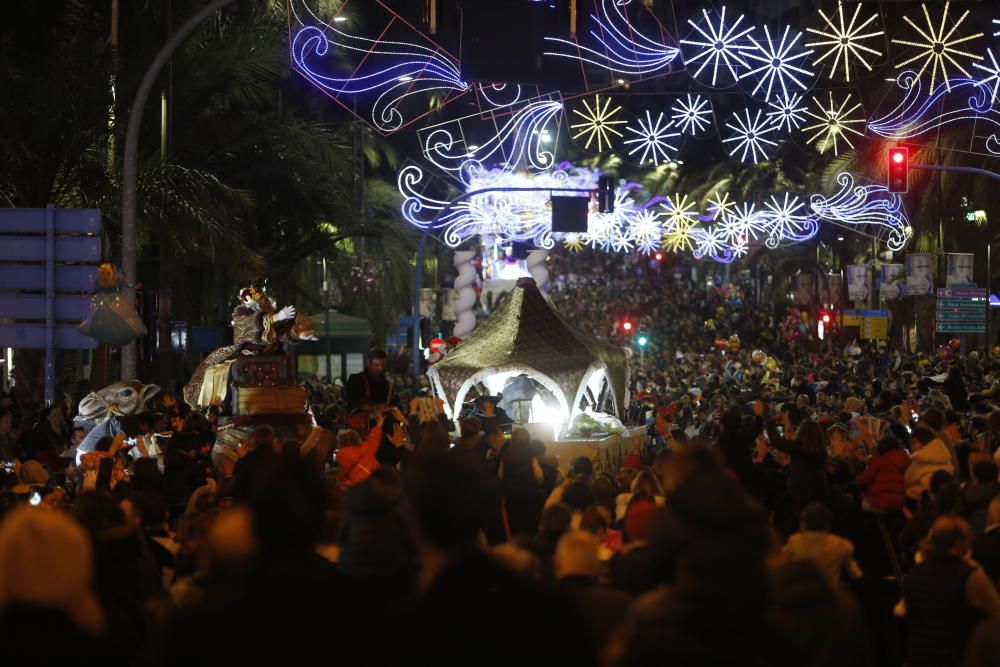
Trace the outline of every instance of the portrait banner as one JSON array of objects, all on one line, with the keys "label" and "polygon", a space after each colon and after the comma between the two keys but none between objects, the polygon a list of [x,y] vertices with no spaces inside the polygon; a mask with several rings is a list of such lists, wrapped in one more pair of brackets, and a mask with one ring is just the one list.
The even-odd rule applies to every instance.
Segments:
[{"label": "portrait banner", "polygon": [[854,301],[867,301],[870,293],[870,286],[869,265],[862,265],[853,264],[847,266],[848,299]]},{"label": "portrait banner", "polygon": [[973,275],[974,261],[974,254],[968,253],[947,253],[947,262],[946,287],[976,287]]},{"label": "portrait banner", "polygon": [[910,253],[905,255],[906,279],[906,296],[919,296],[932,294],[934,289],[933,272],[933,256],[928,253]]},{"label": "portrait banner", "polygon": [[879,291],[881,298],[889,300],[894,300],[902,298],[906,296],[906,272],[904,264],[883,264],[880,269],[880,287]]}]

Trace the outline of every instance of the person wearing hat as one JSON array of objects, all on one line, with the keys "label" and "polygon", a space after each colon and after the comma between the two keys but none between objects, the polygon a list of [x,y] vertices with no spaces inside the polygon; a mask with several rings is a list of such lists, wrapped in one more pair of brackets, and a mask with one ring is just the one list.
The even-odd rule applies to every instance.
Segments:
[{"label": "person wearing hat", "polygon": [[488,432],[495,427],[500,427],[514,423],[513,419],[501,408],[497,406],[502,397],[487,395],[483,395],[475,399],[473,411],[470,416],[473,416],[480,420],[484,431]]}]

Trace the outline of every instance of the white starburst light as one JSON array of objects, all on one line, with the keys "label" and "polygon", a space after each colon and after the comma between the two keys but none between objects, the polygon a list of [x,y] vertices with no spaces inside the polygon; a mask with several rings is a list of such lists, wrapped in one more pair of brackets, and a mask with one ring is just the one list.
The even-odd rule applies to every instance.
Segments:
[{"label": "white starburst light", "polygon": [[903,20],[917,32],[922,41],[891,39],[892,43],[920,48],[920,52],[916,56],[896,65],[897,70],[919,60],[923,60],[917,76],[922,76],[929,66],[931,66],[930,92],[934,90],[939,71],[947,89],[951,90],[947,66],[948,62],[966,77],[972,77],[969,73],[954,56],[959,56],[973,60],[983,60],[982,56],[955,47],[983,36],[982,32],[963,37],[952,38],[971,11],[965,10],[949,30],[948,25],[950,1],[945,1],[940,23],[937,27],[932,20],[925,4],[921,5],[927,26],[926,32],[906,15]]},{"label": "white starburst light", "polygon": [[703,40],[693,39],[680,40],[681,44],[702,47],[699,51],[687,59],[687,66],[699,64],[692,76],[697,79],[711,65],[711,86],[718,84],[720,66],[723,67],[723,73],[728,72],[734,82],[740,78],[733,64],[747,70],[749,66],[743,55],[752,51],[756,47],[744,41],[745,37],[755,29],[751,26],[739,31],[740,24],[745,17],[741,14],[730,26],[726,26],[726,9],[723,5],[719,18],[718,25],[714,25],[706,9],[701,9],[706,23],[704,29],[689,18],[688,23],[700,34]]},{"label": "white starburst light", "polygon": [[787,96],[781,95],[768,102],[768,107],[774,109],[766,114],[770,124],[780,131],[783,126],[788,133],[798,128],[807,120],[803,114],[806,110],[806,106],[802,102],[802,96],[796,93]]},{"label": "white starburst light", "polygon": [[647,253],[652,253],[658,248],[663,234],[663,227],[656,212],[648,208],[638,211],[632,218],[628,228],[630,237],[640,252]]},{"label": "white starburst light", "polygon": [[720,229],[725,233],[730,243],[734,245],[747,243],[751,240],[756,240],[765,230],[766,225],[760,212],[758,212],[754,204],[746,202],[741,202],[733,207],[733,211],[725,217],[719,224]]},{"label": "white starburst light", "polygon": [[710,119],[712,111],[708,100],[699,95],[687,94],[685,98],[679,98],[671,107],[671,118],[673,122],[685,134],[694,135],[698,134],[710,125]]},{"label": "white starburst light", "polygon": [[724,233],[718,228],[714,226],[692,229],[692,236],[694,244],[693,255],[697,258],[701,258],[707,256],[719,256],[723,253],[727,245]]},{"label": "white starburst light", "polygon": [[594,107],[590,106],[588,100],[583,100],[584,112],[574,108],[573,113],[580,118],[579,122],[570,125],[571,129],[576,131],[573,135],[574,139],[585,138],[584,150],[588,150],[596,137],[598,153],[611,146],[611,134],[622,137],[622,133],[614,126],[626,124],[626,120],[616,120],[622,106],[611,107],[612,100],[606,96],[603,100],[603,107],[601,95],[597,94],[594,99]]},{"label": "white starburst light", "polygon": [[860,43],[864,40],[884,35],[884,31],[873,28],[869,33],[864,31],[878,18],[876,13],[858,25],[858,18],[862,7],[861,3],[857,4],[850,21],[845,21],[843,3],[837,2],[836,23],[821,10],[817,10],[829,29],[806,28],[808,32],[815,34],[826,39],[806,43],[805,47],[826,47],[825,52],[813,63],[817,65],[832,56],[830,75],[835,76],[838,69],[843,68],[843,78],[847,81],[851,80],[851,63],[863,66],[871,73],[872,69],[869,58],[883,56],[880,51]]},{"label": "white starburst light", "polygon": [[767,139],[765,135],[777,129],[768,123],[761,110],[757,110],[755,117],[752,120],[748,109],[744,109],[744,118],[736,113],[731,120],[726,122],[725,126],[733,131],[732,135],[722,139],[723,143],[729,143],[733,146],[727,146],[731,156],[736,157],[738,152],[740,162],[747,162],[748,155],[754,164],[771,156],[768,151],[777,147],[777,142]]},{"label": "white starburst light", "polygon": [[851,133],[859,138],[864,136],[863,132],[858,130],[855,126],[859,126],[864,129],[865,120],[863,115],[859,116],[855,113],[862,108],[860,103],[852,104],[852,97],[849,92],[838,105],[834,100],[833,93],[829,92],[828,103],[825,104],[815,97],[813,99],[815,111],[807,109],[806,114],[818,122],[804,127],[804,131],[812,134],[807,139],[807,143],[814,144],[819,153],[824,153],[831,148],[835,156],[839,153],[839,142],[845,142],[849,148],[854,148],[850,138]]},{"label": "white starburst light", "polygon": [[818,229],[816,221],[803,214],[805,203],[800,201],[798,197],[786,192],[782,201],[775,195],[771,195],[764,205],[766,210],[763,214],[768,237],[765,243],[770,248],[775,248],[783,241],[797,242],[807,239],[814,235]]},{"label": "white starburst light", "polygon": [[986,53],[989,60],[984,65],[977,62],[971,63],[974,67],[984,72],[987,76],[977,82],[977,86],[988,86],[992,92],[990,104],[992,106],[996,105],[998,94],[1000,91],[1000,66],[995,55],[993,54],[992,49],[988,48]]},{"label": "white starburst light", "polygon": [[628,153],[631,156],[641,152],[638,162],[643,163],[651,162],[657,166],[662,162],[669,161],[679,148],[668,140],[681,136],[680,131],[671,131],[671,122],[666,119],[664,113],[660,112],[654,121],[648,109],[645,113],[645,118],[637,118],[637,128],[627,124],[625,130],[635,135],[634,138],[624,140],[626,147],[631,147]]},{"label": "white starburst light", "polygon": [[708,199],[709,206],[709,210],[712,216],[713,220],[724,219],[734,211],[736,204],[731,198],[728,192],[723,192],[720,194],[717,190],[711,194]]},{"label": "white starburst light", "polygon": [[772,39],[768,27],[764,26],[765,39],[760,42],[749,36],[756,48],[754,52],[747,53],[747,57],[762,64],[754,69],[748,71],[742,75],[741,79],[760,75],[750,94],[755,95],[766,86],[764,100],[770,100],[776,84],[786,97],[789,93],[789,88],[795,88],[806,91],[808,82],[814,77],[814,72],[803,67],[806,58],[813,50],[793,50],[802,33],[797,31],[789,40],[790,26],[786,27],[779,41]]}]

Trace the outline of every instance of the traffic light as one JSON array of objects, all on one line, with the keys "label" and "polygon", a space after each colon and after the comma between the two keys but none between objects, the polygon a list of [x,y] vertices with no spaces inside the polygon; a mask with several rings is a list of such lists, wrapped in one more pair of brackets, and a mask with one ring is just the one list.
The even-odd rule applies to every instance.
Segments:
[{"label": "traffic light", "polygon": [[820,313],[820,318],[823,323],[828,326],[830,325],[832,318],[830,312],[824,311]]},{"label": "traffic light", "polygon": [[644,348],[649,342],[648,337],[644,334],[640,334],[636,339],[637,344],[640,348]]},{"label": "traffic light", "polygon": [[888,191],[892,193],[904,193],[908,192],[909,149],[905,147],[894,147],[889,149],[888,154]]},{"label": "traffic light", "polygon": [[654,256],[654,259],[658,262],[662,262],[663,258],[663,254],[660,252],[656,252]]},{"label": "traffic light", "polygon": [[627,320],[622,322],[622,327],[623,331],[627,334],[631,334],[633,329],[633,325],[631,321]]},{"label": "traffic light", "polygon": [[597,193],[599,212],[605,214],[614,213],[615,209],[616,177],[609,175],[600,175],[598,182],[598,188]]}]

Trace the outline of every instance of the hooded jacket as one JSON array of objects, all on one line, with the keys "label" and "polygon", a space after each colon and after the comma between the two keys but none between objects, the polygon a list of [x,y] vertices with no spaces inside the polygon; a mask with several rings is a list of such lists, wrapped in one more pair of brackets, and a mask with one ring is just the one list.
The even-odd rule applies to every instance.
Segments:
[{"label": "hooded jacket", "polygon": [[938,470],[942,470],[954,475],[954,468],[952,464],[951,452],[941,439],[936,438],[911,455],[909,468],[905,471],[906,496],[917,501],[923,492],[929,490],[931,476]]},{"label": "hooded jacket", "polygon": [[897,511],[901,510],[905,501],[907,484],[905,474],[910,464],[910,458],[903,449],[895,449],[882,454],[878,454],[870,459],[867,467],[856,479],[856,483],[865,489],[865,497],[869,504],[876,508],[889,511]]},{"label": "hooded jacket", "polygon": [[340,482],[348,486],[357,484],[365,480],[379,465],[376,455],[382,436],[382,429],[380,424],[370,430],[368,436],[361,444],[342,447],[336,452],[336,459],[340,469]]}]

